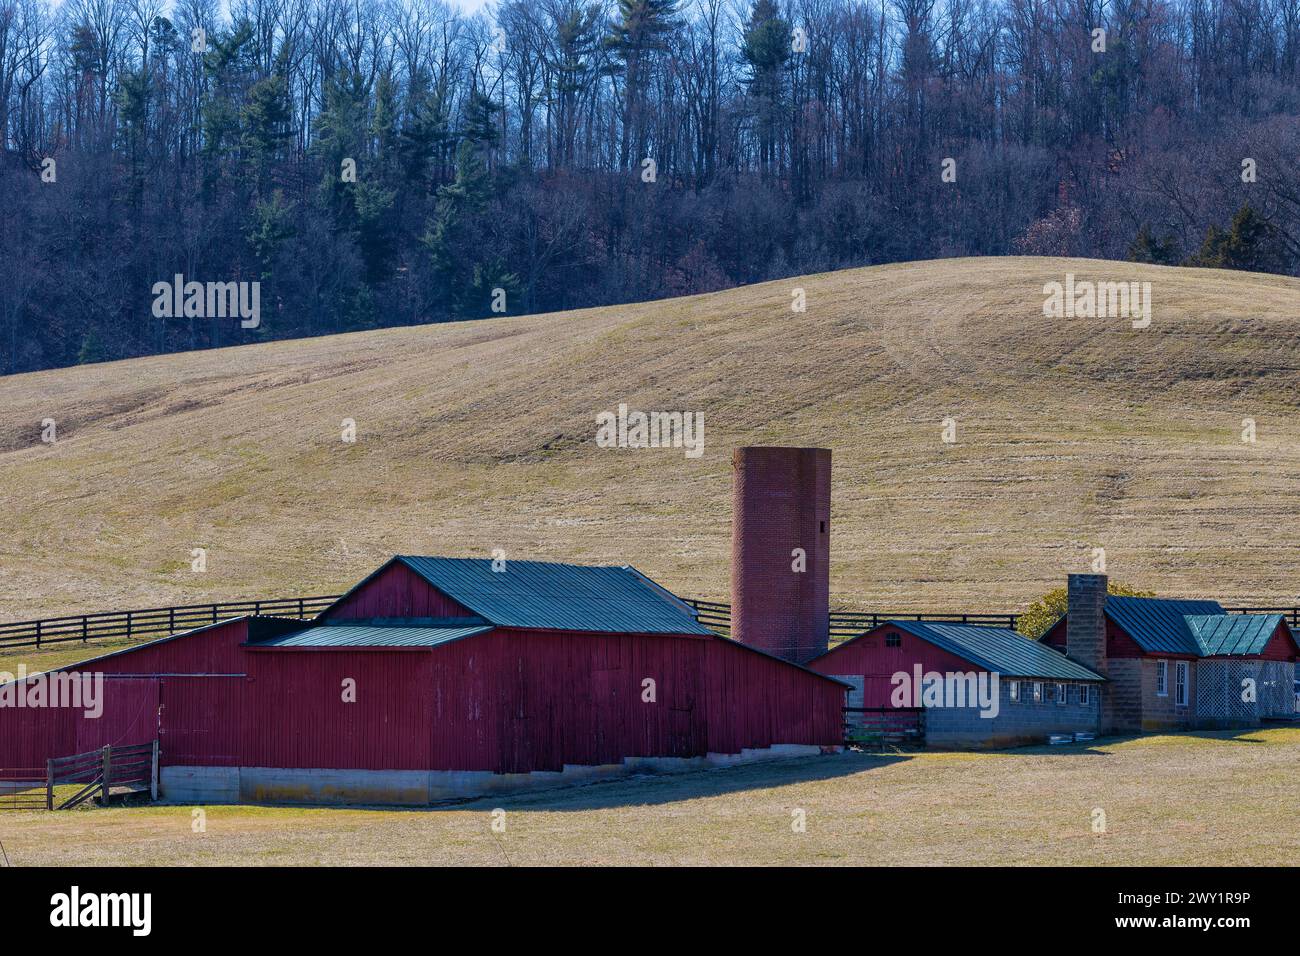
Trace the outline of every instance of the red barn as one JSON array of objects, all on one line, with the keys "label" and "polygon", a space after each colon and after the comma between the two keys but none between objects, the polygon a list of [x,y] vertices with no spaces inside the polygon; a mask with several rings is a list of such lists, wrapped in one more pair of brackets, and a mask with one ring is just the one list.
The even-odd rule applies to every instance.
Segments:
[{"label": "red barn", "polygon": [[103,674],[103,716],[67,709],[0,709],[0,762],[9,767],[40,767],[48,757],[160,739],[162,796],[185,802],[266,801],[425,803],[443,799],[597,778],[633,770],[701,768],[768,756],[823,752],[842,743],[843,684],[707,630],[683,602],[630,567],[589,567],[541,562],[395,557],[311,622],[256,617],[231,620],[62,669],[64,673]]}]

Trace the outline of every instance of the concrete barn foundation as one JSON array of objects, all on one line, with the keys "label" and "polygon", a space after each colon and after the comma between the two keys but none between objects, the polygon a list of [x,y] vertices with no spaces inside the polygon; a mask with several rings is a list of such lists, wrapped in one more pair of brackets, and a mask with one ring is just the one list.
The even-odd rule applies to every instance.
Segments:
[{"label": "concrete barn foundation", "polygon": [[500,774],[489,771],[358,770],[179,766],[161,768],[160,797],[168,803],[236,804],[243,803],[425,806],[451,800],[541,791],[627,777],[636,774],[676,773],[721,768],[777,759],[817,755],[841,749],[799,744],[778,744],[769,748],[745,750],[738,754],[711,753],[706,756],[686,758],[656,757],[625,758],[621,763],[596,766],[566,766],[562,771]]}]

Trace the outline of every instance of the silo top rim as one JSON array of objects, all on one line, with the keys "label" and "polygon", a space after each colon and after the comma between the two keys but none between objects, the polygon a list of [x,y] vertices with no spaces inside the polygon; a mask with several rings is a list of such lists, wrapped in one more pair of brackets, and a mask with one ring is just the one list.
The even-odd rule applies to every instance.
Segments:
[{"label": "silo top rim", "polygon": [[769,451],[816,452],[825,452],[829,453],[832,449],[814,446],[781,446],[759,445],[751,445],[749,446],[736,446],[735,451],[740,452],[758,450]]}]

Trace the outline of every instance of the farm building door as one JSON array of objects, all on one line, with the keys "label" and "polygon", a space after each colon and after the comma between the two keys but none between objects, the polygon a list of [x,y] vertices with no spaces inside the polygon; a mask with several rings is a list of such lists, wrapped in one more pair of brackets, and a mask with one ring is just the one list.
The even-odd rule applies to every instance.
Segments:
[{"label": "farm building door", "polygon": [[157,732],[164,765],[174,766],[238,766],[241,754],[243,697],[246,680],[242,675],[170,675],[159,679]]},{"label": "farm building door", "polygon": [[148,743],[155,739],[158,727],[159,679],[150,677],[121,677],[106,673],[102,686],[102,716],[97,719],[81,719],[77,721],[76,753],[85,753],[107,746],[125,746]]}]

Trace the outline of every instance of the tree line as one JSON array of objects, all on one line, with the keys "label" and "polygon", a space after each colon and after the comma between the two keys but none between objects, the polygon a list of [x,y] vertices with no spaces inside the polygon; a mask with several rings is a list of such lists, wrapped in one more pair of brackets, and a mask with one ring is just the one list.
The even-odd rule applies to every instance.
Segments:
[{"label": "tree line", "polygon": [[[1294,273],[1300,260],[1300,0],[505,0],[471,16],[438,0],[230,0],[228,10],[212,0],[0,0],[0,371],[8,372],[266,339],[636,301],[850,266],[933,257],[1011,254],[1075,255]],[[201,282],[260,282],[261,321],[252,329],[224,317],[154,315],[152,287],[177,275]]]}]

